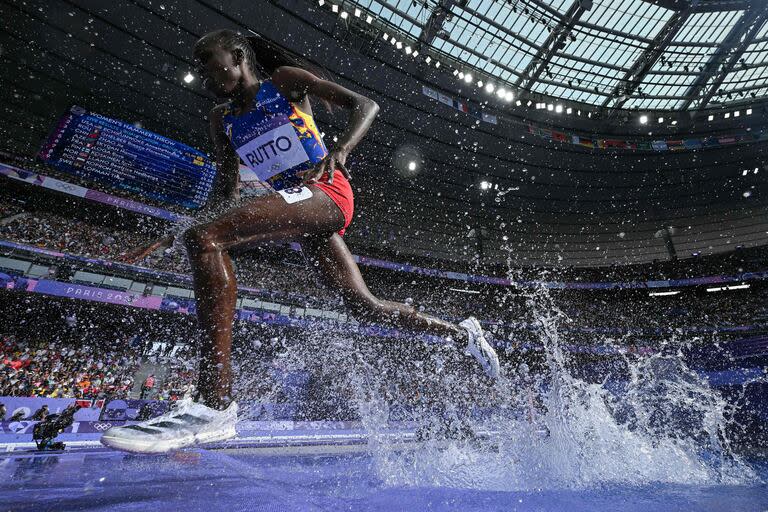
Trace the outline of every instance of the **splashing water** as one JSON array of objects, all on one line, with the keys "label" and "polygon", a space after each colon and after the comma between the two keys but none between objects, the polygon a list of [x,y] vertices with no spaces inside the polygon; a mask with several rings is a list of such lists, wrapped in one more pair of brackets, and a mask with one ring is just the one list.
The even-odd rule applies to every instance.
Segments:
[{"label": "splashing water", "polygon": [[[451,346],[381,342],[376,345],[321,331],[310,335],[311,341],[285,345],[281,360],[294,370],[328,373],[342,400],[350,402],[369,435],[369,448],[379,478],[388,486],[434,486],[496,490],[528,490],[664,483],[704,485],[759,483],[757,473],[729,447],[725,437],[727,402],[696,373],[686,366],[680,353],[660,354],[632,359],[624,354],[628,380],[620,383],[591,383],[573,376],[559,326],[567,319],[545,288],[523,291],[532,317],[536,319],[538,340],[543,349],[543,371],[531,372],[521,363],[516,371],[505,368],[506,374],[495,384],[485,378],[468,358]],[[395,422],[415,428],[418,443],[410,443],[407,450],[390,429]]]}]

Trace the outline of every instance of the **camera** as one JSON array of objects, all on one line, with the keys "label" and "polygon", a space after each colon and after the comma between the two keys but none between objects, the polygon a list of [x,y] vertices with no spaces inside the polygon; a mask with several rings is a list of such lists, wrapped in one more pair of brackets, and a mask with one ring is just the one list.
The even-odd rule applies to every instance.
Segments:
[{"label": "camera", "polygon": [[61,414],[50,414],[42,421],[36,424],[33,429],[33,438],[39,451],[52,450],[64,450],[66,445],[62,442],[55,442],[55,438],[68,427],[74,423],[74,414],[82,407],[76,404],[73,404],[65,409]]}]

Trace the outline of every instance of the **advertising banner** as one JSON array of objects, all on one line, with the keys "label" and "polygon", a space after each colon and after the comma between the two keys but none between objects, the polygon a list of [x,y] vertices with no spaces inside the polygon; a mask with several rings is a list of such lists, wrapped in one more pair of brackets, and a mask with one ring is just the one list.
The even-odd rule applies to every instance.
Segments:
[{"label": "advertising banner", "polygon": [[[97,434],[102,433],[113,426],[123,425],[126,422],[112,421],[97,421],[76,421],[69,427],[64,429],[63,433],[68,434]],[[22,420],[13,422],[0,422],[0,435],[32,435],[34,427],[37,421]],[[18,439],[7,440],[10,441],[18,441]],[[32,441],[30,436],[28,440]]]},{"label": "advertising banner", "polygon": [[162,208],[152,206],[139,202],[84,187],[54,178],[5,164],[0,163],[0,174],[19,181],[64,193],[70,195],[83,198],[154,217],[174,222],[185,220],[187,216],[177,214]]},{"label": "advertising banner", "polygon": [[148,309],[159,309],[163,298],[155,296],[145,296],[132,292],[105,289],[77,284],[46,280],[38,280],[30,290],[29,285],[26,290],[49,295],[84,299],[92,301],[123,305]]},{"label": "advertising banner", "polygon": [[101,412],[99,420],[112,422],[117,421],[138,421],[158,416],[165,413],[168,409],[170,403],[166,401],[149,400],[127,399],[115,399],[106,403]]},{"label": "advertising banner", "polygon": [[182,220],[185,216],[176,214],[165,209],[152,206],[139,202],[98,191],[92,189],[88,189],[83,197],[94,201],[111,205],[121,209],[133,211],[141,214],[163,219],[174,222]]},{"label": "advertising banner", "polygon": [[6,406],[6,421],[19,412],[23,412],[22,420],[28,420],[39,409],[44,405],[48,405],[48,410],[49,414],[59,414],[77,401],[82,406],[86,406],[76,412],[74,417],[76,421],[94,421],[99,419],[101,406],[101,403],[93,404],[91,400],[82,401],[71,398],[20,397],[0,397],[0,402]]}]

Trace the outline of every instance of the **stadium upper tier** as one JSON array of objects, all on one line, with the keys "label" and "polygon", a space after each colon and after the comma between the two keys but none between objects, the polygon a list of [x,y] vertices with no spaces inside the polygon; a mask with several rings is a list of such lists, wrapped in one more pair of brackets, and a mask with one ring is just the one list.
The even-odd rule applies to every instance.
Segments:
[{"label": "stadium upper tier", "polygon": [[[211,154],[207,116],[215,103],[195,75],[190,51],[205,26],[235,27],[245,32],[251,29],[324,67],[334,81],[377,102],[382,109],[365,137],[349,156],[357,211],[346,239],[355,252],[373,246],[404,254],[464,263],[594,267],[648,263],[675,255],[680,259],[766,245],[766,114],[761,89],[763,24],[753,34],[767,3],[730,0],[687,2],[547,2],[532,0],[506,2],[448,1],[386,2],[403,12],[420,8],[421,31],[390,16],[383,2],[347,3],[300,0],[233,4],[225,13],[207,4],[156,4],[99,6],[37,1],[6,4],[4,13],[14,21],[3,26],[3,55],[8,61],[1,94],[5,102],[0,129],[0,149],[19,155],[35,155],[60,118],[73,105],[147,129]],[[708,90],[717,82],[722,64],[739,54],[734,70],[756,95],[733,89],[715,109],[716,93],[705,110],[682,110],[680,97],[700,97],[687,89]],[[526,78],[526,67],[550,59],[527,91],[494,67],[504,59],[521,58],[519,64],[503,63]],[[313,115],[331,148],[347,120],[316,105]],[[615,88],[624,88],[634,80],[639,82],[623,106]],[[569,15],[574,21],[562,48],[555,44]],[[485,57],[457,56],[451,46],[466,46]],[[668,110],[657,115],[649,101],[661,101]],[[497,93],[505,79],[509,82],[503,98]],[[179,34],[171,44],[160,34]],[[582,88],[572,77],[583,72]],[[614,100],[602,107],[596,97]],[[510,34],[530,40],[530,47]],[[680,64],[687,53],[693,61]]]}]

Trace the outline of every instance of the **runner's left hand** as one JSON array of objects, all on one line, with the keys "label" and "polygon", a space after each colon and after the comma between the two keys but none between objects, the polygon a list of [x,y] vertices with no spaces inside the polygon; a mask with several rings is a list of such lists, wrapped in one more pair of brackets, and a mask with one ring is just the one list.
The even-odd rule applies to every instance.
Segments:
[{"label": "runner's left hand", "polygon": [[351,180],[351,176],[346,166],[346,159],[349,151],[344,148],[336,148],[329,153],[316,167],[305,172],[303,179],[304,184],[312,184],[317,182],[323,175],[327,171],[329,175],[328,181],[329,185],[333,183],[333,177],[336,170],[340,169],[343,175],[349,180]]}]

